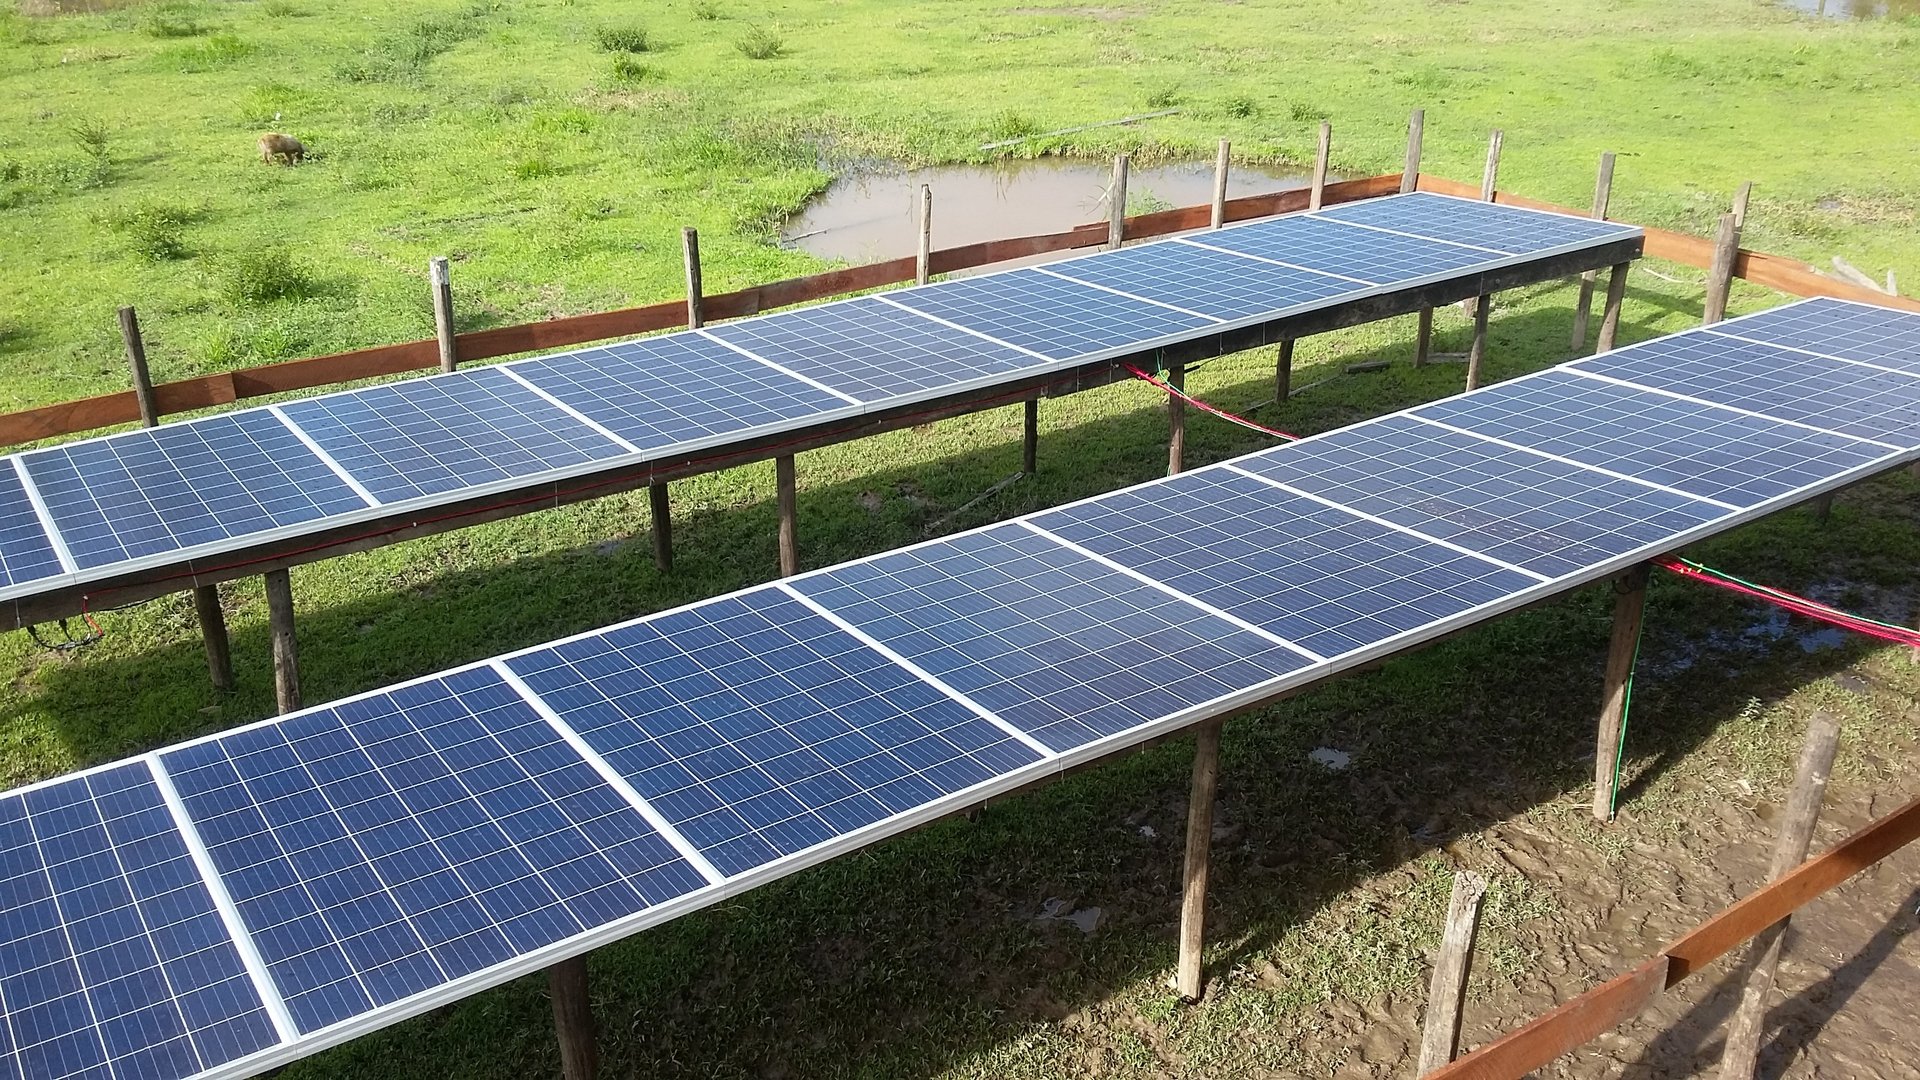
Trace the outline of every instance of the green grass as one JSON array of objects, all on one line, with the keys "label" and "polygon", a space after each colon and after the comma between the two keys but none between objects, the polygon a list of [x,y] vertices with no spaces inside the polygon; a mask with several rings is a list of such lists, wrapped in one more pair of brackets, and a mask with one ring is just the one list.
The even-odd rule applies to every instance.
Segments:
[{"label": "green grass", "polygon": [[[1206,158],[1220,136],[1257,162],[1309,162],[1320,117],[1332,120],[1336,168],[1358,173],[1397,169],[1410,108],[1428,110],[1427,170],[1474,180],[1490,126],[1506,129],[1503,187],[1579,206],[1599,152],[1619,150],[1615,214],[1704,234],[1741,180],[1758,182],[1747,244],[1824,264],[1831,255],[1920,282],[1912,132],[1920,129],[1920,24],[1811,22],[1746,1],[1440,4],[1399,0],[1363,10],[1326,1],[1095,9],[984,2],[672,3],[647,10],[645,64],[597,39],[633,13],[610,0],[415,5],[267,3],[146,6],[47,19],[0,14],[0,408],[64,400],[125,386],[114,308],[137,304],[157,379],[432,335],[426,260],[451,255],[462,330],[672,298],[680,287],[679,225],[700,228],[708,289],[719,291],[821,268],[768,240],[841,158],[971,161],[982,142],[1173,106],[1179,116],[1024,144],[1016,152]],[[611,1074],[804,1077],[1325,1074],[1342,1051],[1313,1043],[1327,1007],[1413,1001],[1453,865],[1499,869],[1478,831],[1508,816],[1570,820],[1561,831],[1629,866],[1632,844],[1577,823],[1608,599],[1594,589],[1337,684],[1228,727],[1209,1001],[1177,1007],[1162,986],[1170,965],[1187,747],[1172,743],[813,871],[596,953],[592,964]],[[306,693],[317,702],[768,579],[775,561],[770,464],[675,483],[676,571],[652,570],[643,495],[623,495],[296,569]],[[1762,648],[1742,637],[1750,609],[1678,582],[1656,583],[1628,777],[1638,836],[1676,835],[1718,797],[1702,777],[1778,792],[1798,716],[1835,696],[1828,676],[1849,665],[1872,674],[1875,693],[1851,698],[1843,781],[1884,785],[1911,756],[1918,677],[1893,650]],[[0,691],[0,770],[16,783],[243,722],[271,712],[264,602],[257,579],[224,588],[242,685],[227,698],[209,690],[187,597],[104,614],[106,641],[71,657],[41,654],[18,634],[0,639],[12,676]],[[806,564],[820,565],[906,543],[1018,466],[1018,410],[1004,409],[801,455],[800,538]],[[1904,476],[1844,496],[1828,529],[1789,514],[1706,546],[1706,560],[1792,589],[1839,581],[1866,605],[1914,595],[1919,554]],[[542,983],[530,978],[319,1056],[288,1076],[504,1076],[555,1071]],[[1296,386],[1331,378],[1279,410],[1268,405],[1271,353],[1224,358],[1189,376],[1196,393],[1294,431],[1320,431],[1457,389],[1457,366],[1339,377],[1345,363],[1410,355],[1405,319],[1303,341]],[[1041,470],[948,525],[958,529],[1145,479],[1165,468],[1158,396],[1125,385],[1042,404]],[[1563,358],[1570,288],[1546,285],[1499,298],[1489,373],[1503,379]],[[1495,891],[1479,993],[1507,987],[1527,961],[1526,929],[1555,919],[1556,900],[1508,874]],[[1697,320],[1700,272],[1667,266],[1634,275],[1624,334],[1644,338]],[[1194,417],[1189,460],[1212,460],[1263,445],[1252,435]],[[262,166],[252,144],[266,128],[298,135],[312,152],[298,169]],[[1032,918],[1053,897],[1106,911],[1096,935]],[[1321,744],[1352,751],[1354,767],[1331,774],[1305,758]],[[1437,348],[1462,348],[1466,321],[1445,309]],[[756,59],[739,45],[763,30],[778,59]],[[1736,310],[1778,299],[1742,285]]]}]

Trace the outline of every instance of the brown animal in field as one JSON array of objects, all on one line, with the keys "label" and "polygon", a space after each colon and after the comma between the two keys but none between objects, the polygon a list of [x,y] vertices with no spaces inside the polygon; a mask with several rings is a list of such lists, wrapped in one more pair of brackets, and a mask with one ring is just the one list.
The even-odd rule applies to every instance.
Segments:
[{"label": "brown animal in field", "polygon": [[272,164],[276,158],[290,166],[298,163],[303,160],[306,150],[302,142],[291,135],[268,132],[259,138],[257,145],[263,163]]}]

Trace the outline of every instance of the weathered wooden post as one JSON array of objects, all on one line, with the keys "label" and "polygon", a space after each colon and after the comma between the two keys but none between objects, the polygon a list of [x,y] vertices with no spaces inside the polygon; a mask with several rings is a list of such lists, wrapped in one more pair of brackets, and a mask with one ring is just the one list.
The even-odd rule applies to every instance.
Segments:
[{"label": "weathered wooden post", "polygon": [[1211,228],[1220,229],[1225,223],[1225,206],[1228,188],[1230,163],[1230,141],[1224,138],[1219,140],[1216,159],[1210,221]]},{"label": "weathered wooden post", "polygon": [[548,969],[550,993],[560,1054],[563,1080],[594,1080],[599,1065],[594,1019],[592,1014],[585,956],[579,956],[562,961]]},{"label": "weathered wooden post", "polygon": [[[1778,836],[1769,872],[1769,880],[1777,879],[1799,865],[1807,856],[1836,752],[1840,721],[1836,713],[1821,708],[1812,715],[1797,767],[1795,783]],[[1720,1080],[1752,1080],[1769,999],[1773,986],[1789,920],[1784,918],[1753,937],[1750,954],[1757,957],[1729,1030],[1721,1061]]]},{"label": "weathered wooden post", "polygon": [[[668,482],[655,480],[649,484],[648,494],[653,550],[657,569],[662,572],[671,571],[673,562],[671,501]],[[682,232],[687,321],[689,329],[700,329],[704,324],[704,304],[702,271],[697,231],[694,227],[683,227]]]},{"label": "weathered wooden post", "polygon": [[1477,929],[1481,901],[1488,884],[1485,878],[1470,871],[1455,873],[1442,939],[1432,975],[1416,1075],[1423,1075],[1454,1060],[1457,1053],[1462,1010]]},{"label": "weathered wooden post", "polygon": [[449,264],[447,257],[432,257],[428,265],[441,372],[453,372],[458,363]]},{"label": "weathered wooden post", "polygon": [[1624,262],[1613,265],[1609,272],[1607,295],[1595,347],[1596,354],[1603,354],[1611,351],[1615,347],[1622,311],[1628,274],[1631,268],[1631,262]]},{"label": "weathered wooden post", "polygon": [[1202,955],[1204,944],[1205,909],[1212,836],[1213,807],[1217,785],[1221,721],[1214,720],[1197,728],[1184,862],[1180,937],[1175,986],[1179,995],[1186,1000],[1198,1001],[1203,991]]},{"label": "weathered wooden post", "polygon": [[297,645],[294,623],[294,611],[288,569],[269,570],[263,575],[269,611],[269,622],[278,712],[283,715],[299,710],[302,703]]},{"label": "weathered wooden post", "polygon": [[[230,691],[234,685],[229,635],[225,623],[217,586],[205,585],[192,589],[197,620],[201,629],[212,684],[218,691]],[[159,424],[159,411],[135,307],[122,305],[117,312],[130,370],[131,381],[143,428],[153,428]]]},{"label": "weathered wooden post", "polygon": [[778,552],[781,577],[790,577],[798,572],[796,528],[797,498],[795,460],[793,455],[782,455],[775,458],[778,518]]},{"label": "weathered wooden post", "polygon": [[1117,250],[1123,245],[1125,230],[1125,220],[1129,166],[1129,154],[1118,154],[1114,159],[1109,190],[1109,237],[1106,246],[1108,250]]},{"label": "weathered wooden post", "polygon": [[1024,402],[1023,431],[1023,472],[1031,476],[1037,472],[1037,436],[1038,398]]},{"label": "weathered wooden post", "polygon": [[690,329],[700,329],[704,324],[702,271],[697,232],[694,227],[682,227],[684,269],[687,299],[687,321]]},{"label": "weathered wooden post", "polygon": [[[1424,109],[1415,109],[1410,117],[1407,149],[1400,184],[1400,193],[1410,193],[1416,190],[1421,163],[1424,119]],[[1430,353],[1433,318],[1433,308],[1427,307],[1419,310],[1415,352],[1413,363],[1415,367],[1426,366]]]},{"label": "weathered wooden post", "polygon": [[1323,120],[1319,126],[1316,154],[1309,193],[1309,211],[1322,209],[1324,199],[1324,192],[1329,166],[1331,130],[1330,122]]},{"label": "weathered wooden post", "polygon": [[1503,130],[1495,128],[1491,132],[1483,172],[1483,180],[1480,197],[1481,201],[1494,202],[1497,188],[1497,175],[1503,143]]},{"label": "weathered wooden post", "polygon": [[1616,597],[1609,649],[1604,671],[1603,705],[1597,733],[1592,811],[1597,820],[1608,823],[1614,815],[1613,794],[1620,759],[1623,727],[1625,723],[1631,684],[1643,623],[1645,598],[1651,567],[1643,563],[1617,578],[1614,584]]},{"label": "weathered wooden post", "polygon": [[[1168,397],[1168,408],[1169,430],[1168,475],[1180,473],[1183,467],[1186,417],[1185,402],[1178,394],[1169,392]],[[1177,391],[1184,389],[1184,363],[1171,363],[1167,366],[1166,379],[1168,385]]]},{"label": "weathered wooden post", "polygon": [[[1468,355],[1465,388],[1470,391],[1478,388],[1482,381],[1491,298],[1489,294],[1480,294],[1471,304],[1474,332]],[[1481,201],[1494,202],[1497,185],[1497,176],[1503,140],[1502,129],[1493,129],[1490,138],[1483,173]]]},{"label": "weathered wooden post", "polygon": [[1294,361],[1295,345],[1294,339],[1283,339],[1278,344],[1276,367],[1276,404],[1283,404],[1289,399],[1292,369]]},{"label": "weathered wooden post", "polygon": [[[1571,349],[1577,356],[1585,350],[1589,326],[1590,310],[1598,274],[1598,270],[1590,270],[1581,274],[1573,321]],[[1605,220],[1609,212],[1611,182],[1615,165],[1615,155],[1611,151],[1601,154],[1593,202],[1592,217],[1597,220]]]},{"label": "weathered wooden post", "polygon": [[1738,251],[1741,230],[1738,216],[1731,212],[1721,216],[1718,224],[1712,261],[1707,276],[1702,325],[1711,325],[1725,318]]},{"label": "weathered wooden post", "polygon": [[924,285],[930,282],[931,227],[932,199],[930,185],[921,184],[917,209],[918,242],[916,264],[916,284]]}]

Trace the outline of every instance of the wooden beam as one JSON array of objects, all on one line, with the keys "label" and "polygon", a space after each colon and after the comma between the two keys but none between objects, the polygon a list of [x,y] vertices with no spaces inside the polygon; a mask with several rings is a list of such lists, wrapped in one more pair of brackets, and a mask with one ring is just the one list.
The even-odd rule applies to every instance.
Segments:
[{"label": "wooden beam", "polygon": [[1714,247],[1713,258],[1708,270],[1702,325],[1711,325],[1724,319],[1729,298],[1735,263],[1739,249],[1740,228],[1736,214],[1726,213],[1719,220]]},{"label": "wooden beam", "polygon": [[795,458],[790,453],[775,457],[778,519],[778,552],[781,577],[790,577],[798,572],[797,540],[796,535],[797,493]]},{"label": "wooden beam", "polygon": [[196,615],[201,631],[212,684],[217,691],[231,691],[234,687],[230,642],[217,585],[196,586],[192,591]]},{"label": "wooden beam", "polygon": [[294,622],[294,611],[289,572],[285,569],[269,570],[264,576],[265,588],[269,611],[269,622],[278,713],[283,715],[300,710],[302,703],[297,645]]},{"label": "wooden beam", "polygon": [[135,309],[131,306],[121,306],[118,310],[118,318],[130,371],[132,386],[142,427],[152,428],[158,424],[159,411],[157,406],[143,341]]},{"label": "wooden beam", "polygon": [[1490,295],[1482,294],[1474,300],[1473,315],[1473,336],[1468,355],[1465,388],[1470,391],[1479,388],[1482,384],[1484,359],[1486,351],[1491,300]]},{"label": "wooden beam", "polygon": [[1462,1009],[1477,931],[1480,907],[1488,882],[1484,877],[1469,871],[1455,873],[1442,938],[1431,980],[1416,1075],[1423,1075],[1453,1060],[1457,1052]]},{"label": "wooden beam", "polygon": [[1210,227],[1216,229],[1224,227],[1230,167],[1230,141],[1224,138],[1219,140],[1213,182],[1213,190],[1210,221]]},{"label": "wooden beam", "polygon": [[915,282],[919,285],[929,284],[931,277],[931,226],[932,198],[930,184],[921,184],[917,206],[917,251],[915,265]]},{"label": "wooden beam", "polygon": [[[1840,725],[1838,714],[1819,708],[1811,717],[1796,771],[1796,778],[1780,828],[1768,876],[1771,881],[1787,873],[1806,859],[1820,811],[1837,747]],[[1721,1059],[1720,1080],[1752,1080],[1768,1001],[1771,994],[1788,923],[1786,918],[1760,931],[1750,949],[1758,957],[1743,991],[1741,1002],[1731,1023]]]},{"label": "wooden beam", "polygon": [[1597,735],[1592,810],[1596,819],[1604,823],[1612,820],[1614,814],[1613,795],[1618,773],[1630,687],[1642,629],[1646,591],[1650,574],[1650,565],[1643,563],[1617,578],[1614,584],[1616,598],[1608,654],[1604,670],[1603,703]]},{"label": "wooden beam", "polygon": [[1109,222],[1106,249],[1117,250],[1123,245],[1127,230],[1126,206],[1130,156],[1121,153],[1114,158],[1108,195],[1109,207]]},{"label": "wooden beam", "polygon": [[1290,397],[1295,350],[1295,340],[1290,338],[1282,340],[1279,344],[1277,352],[1275,389],[1276,393],[1275,402],[1283,405]]},{"label": "wooden beam", "polygon": [[1663,955],[1652,958],[1632,970],[1547,1012],[1528,1024],[1429,1074],[1426,1080],[1519,1080],[1574,1048],[1593,1039],[1636,1014],[1663,992],[1668,976],[1668,958]]},{"label": "wooden beam", "polygon": [[1607,292],[1595,348],[1596,354],[1603,354],[1612,351],[1616,344],[1622,311],[1627,280],[1632,263],[1623,262],[1613,266],[1609,272]]},{"label": "wooden beam", "polygon": [[[1576,356],[1585,352],[1589,326],[1591,307],[1598,271],[1589,271],[1581,274],[1573,321],[1571,349]],[[1615,164],[1615,154],[1606,151],[1601,156],[1597,175],[1591,216],[1598,220],[1605,220],[1609,214],[1610,190]]]},{"label": "wooden beam", "polygon": [[[1175,394],[1169,394],[1167,401],[1169,428],[1168,457],[1168,475],[1180,473],[1183,467],[1186,428],[1185,424],[1186,412],[1184,399]],[[1184,364],[1172,363],[1167,366],[1166,379],[1168,384],[1178,390],[1184,390]]]},{"label": "wooden beam", "polygon": [[657,569],[663,573],[671,570],[673,561],[672,536],[672,522],[668,483],[662,481],[649,483],[650,523],[653,551]]},{"label": "wooden beam", "polygon": [[1180,938],[1175,987],[1181,997],[1190,1001],[1198,1001],[1203,991],[1203,964],[1205,906],[1212,834],[1213,807],[1217,786],[1221,721],[1215,719],[1196,728],[1195,750],[1184,862]]},{"label": "wooden beam", "polygon": [[1316,154],[1310,187],[1308,210],[1318,210],[1322,208],[1327,175],[1329,166],[1331,130],[1330,122],[1323,120],[1319,126]]},{"label": "wooden beam", "polygon": [[599,1061],[594,1019],[592,1014],[587,970],[584,955],[559,962],[548,969],[550,994],[561,1061],[562,1080],[595,1080]]},{"label": "wooden beam", "polygon": [[439,365],[442,372],[452,372],[457,368],[458,356],[448,258],[434,256],[429,263],[430,290],[435,322]]},{"label": "wooden beam", "polygon": [[1410,115],[1407,145],[1403,168],[1400,178],[1400,193],[1407,193],[1416,190],[1420,176],[1424,120],[1424,109],[1414,109]]},{"label": "wooden beam", "polygon": [[1023,446],[1022,471],[1029,476],[1037,473],[1037,446],[1038,398],[1026,400],[1023,406]]},{"label": "wooden beam", "polygon": [[697,329],[704,325],[704,301],[701,262],[696,228],[683,226],[682,231],[686,297],[686,326]]}]

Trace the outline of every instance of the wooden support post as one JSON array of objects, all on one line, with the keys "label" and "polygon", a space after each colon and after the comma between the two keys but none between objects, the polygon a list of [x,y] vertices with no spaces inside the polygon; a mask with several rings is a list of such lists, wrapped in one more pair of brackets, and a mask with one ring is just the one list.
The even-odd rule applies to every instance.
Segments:
[{"label": "wooden support post", "polygon": [[1129,154],[1119,154],[1114,159],[1108,196],[1109,204],[1109,236],[1106,247],[1110,250],[1120,249],[1124,240],[1129,164]]},{"label": "wooden support post", "polygon": [[1484,359],[1486,350],[1491,299],[1489,295],[1480,295],[1474,302],[1473,314],[1474,334],[1468,356],[1465,388],[1470,391],[1476,389],[1482,384]]},{"label": "wooden support post", "polygon": [[129,305],[118,308],[118,317],[130,369],[132,385],[143,427],[151,428],[158,424],[158,415],[153,386],[135,309]]},{"label": "wooden support post", "polygon": [[204,585],[193,588],[193,596],[196,614],[201,630],[208,663],[211,681],[217,691],[231,691],[234,686],[234,680],[229,639],[217,585]]},{"label": "wooden support post", "polygon": [[1751,193],[1754,185],[1752,181],[1745,181],[1737,191],[1732,206],[1732,212],[1736,220],[1736,225],[1743,229],[1749,206]]},{"label": "wooden support post", "polygon": [[[1186,409],[1184,400],[1177,395],[1169,393],[1168,398],[1169,438],[1168,449],[1168,474],[1173,475],[1182,471],[1184,455]],[[1169,385],[1177,390],[1184,390],[1184,364],[1175,363],[1167,365],[1166,380]]]},{"label": "wooden support post", "polygon": [[548,969],[550,993],[560,1054],[562,1080],[593,1080],[597,1072],[598,1053],[585,958],[581,956],[564,960]]},{"label": "wooden support post", "polygon": [[1484,877],[1469,871],[1455,873],[1442,939],[1432,975],[1416,1075],[1423,1075],[1452,1061],[1457,1054],[1461,1015],[1477,929],[1481,901],[1488,884]]},{"label": "wooden support post", "polygon": [[1503,130],[1494,128],[1491,133],[1483,171],[1483,178],[1480,201],[1493,202],[1497,188],[1497,177],[1503,141]]},{"label": "wooden support post", "polygon": [[1230,141],[1222,138],[1218,144],[1211,210],[1210,223],[1212,228],[1219,229],[1225,224],[1225,205],[1227,198],[1230,163]]},{"label": "wooden support post", "polygon": [[922,184],[919,191],[918,212],[918,243],[916,263],[916,284],[925,285],[930,281],[931,232],[932,199],[930,185]]},{"label": "wooden support post", "polygon": [[301,709],[301,695],[297,646],[294,624],[294,611],[288,569],[266,571],[264,579],[269,611],[269,621],[278,712],[284,715]]},{"label": "wooden support post", "polygon": [[1294,339],[1284,339],[1279,343],[1276,367],[1276,404],[1283,404],[1289,399],[1292,370],[1294,361],[1295,343]]},{"label": "wooden support post", "polygon": [[1323,120],[1319,127],[1316,155],[1309,194],[1309,210],[1319,210],[1323,207],[1325,185],[1329,167],[1331,130],[1330,122]]},{"label": "wooden support post", "polygon": [[1424,109],[1416,109],[1411,113],[1408,131],[1408,141],[1400,187],[1401,194],[1416,191],[1421,162],[1424,119]]},{"label": "wooden support post", "polygon": [[1614,784],[1617,774],[1630,685],[1642,628],[1646,590],[1650,574],[1650,564],[1641,564],[1617,578],[1614,584],[1616,598],[1609,650],[1604,671],[1603,703],[1596,743],[1595,781],[1592,810],[1596,819],[1604,823],[1612,820]]},{"label": "wooden support post", "polygon": [[449,264],[446,257],[432,257],[429,263],[429,273],[440,366],[441,372],[453,372],[458,363]]},{"label": "wooden support post", "polygon": [[[1585,351],[1589,326],[1590,312],[1598,271],[1594,270],[1581,274],[1573,322],[1571,349],[1576,356]],[[1593,202],[1592,217],[1598,220],[1606,220],[1609,211],[1610,191],[1616,156],[1610,151],[1601,155]]]},{"label": "wooden support post", "polygon": [[1608,289],[1595,348],[1596,354],[1603,354],[1611,351],[1615,347],[1622,311],[1627,279],[1631,263],[1624,262],[1615,265],[1609,270]]},{"label": "wooden support post", "polygon": [[1023,448],[1022,469],[1025,474],[1032,475],[1037,472],[1037,441],[1038,399],[1030,399],[1024,403],[1023,430]]},{"label": "wooden support post", "polygon": [[[1481,360],[1484,352],[1485,320],[1488,310],[1488,297],[1484,295],[1462,302],[1463,313],[1475,321],[1475,334],[1468,359],[1467,390],[1475,389],[1479,385]],[[1497,188],[1497,177],[1503,141],[1502,129],[1493,129],[1490,136],[1484,167],[1480,196],[1481,201],[1493,202]]]},{"label": "wooden support post", "polygon": [[672,545],[672,523],[668,484],[663,481],[649,484],[650,518],[654,555],[657,569],[662,572],[671,571],[673,558]]},{"label": "wooden support post", "polygon": [[[1813,713],[1798,764],[1795,781],[1773,854],[1768,880],[1782,877],[1805,860],[1818,819],[1839,736],[1839,717],[1824,708]],[[1789,920],[1783,919],[1754,936],[1750,954],[1757,957],[1737,1011],[1731,1023],[1721,1061],[1720,1080],[1752,1080],[1766,1012]]]},{"label": "wooden support post", "polygon": [[796,527],[797,494],[796,489],[795,460],[792,455],[782,455],[775,458],[778,514],[778,548],[781,577],[792,577],[798,570]]},{"label": "wooden support post", "polygon": [[1202,953],[1204,945],[1205,904],[1212,835],[1213,807],[1217,785],[1221,721],[1215,720],[1197,728],[1184,864],[1180,939],[1175,988],[1182,998],[1196,1002],[1202,995]]},{"label": "wooden support post", "polygon": [[697,329],[704,326],[702,270],[698,243],[697,230],[691,227],[683,227],[682,231],[687,299],[687,319],[689,328]]},{"label": "wooden support post", "polygon": [[1430,354],[1434,309],[1425,307],[1418,314],[1415,351],[1413,364],[1416,368],[1425,366],[1428,362]]},{"label": "wooden support post", "polygon": [[1811,504],[1811,511],[1814,521],[1819,524],[1826,524],[1830,519],[1836,493],[1828,492],[1817,497]]},{"label": "wooden support post", "polygon": [[1740,228],[1736,214],[1728,213],[1720,218],[1716,235],[1714,253],[1707,277],[1702,326],[1720,322],[1724,318],[1729,298],[1735,262],[1739,246]]}]

